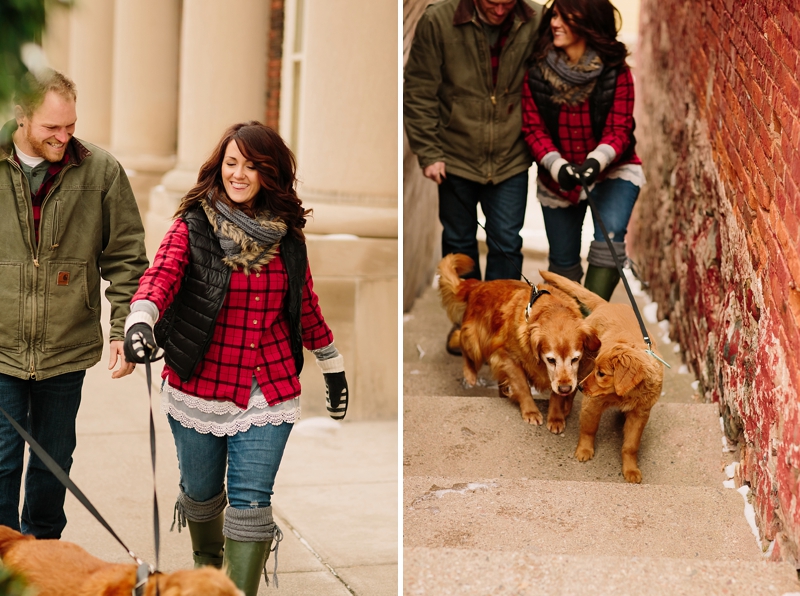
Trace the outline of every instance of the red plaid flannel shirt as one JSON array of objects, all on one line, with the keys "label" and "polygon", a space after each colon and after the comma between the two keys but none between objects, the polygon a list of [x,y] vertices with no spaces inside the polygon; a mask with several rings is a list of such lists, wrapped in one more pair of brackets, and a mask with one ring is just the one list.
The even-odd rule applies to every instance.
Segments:
[{"label": "red plaid flannel shirt", "polygon": [[[536,162],[540,163],[544,155],[556,150],[569,162],[580,165],[584,162],[588,154],[600,144],[610,145],[619,157],[630,144],[629,135],[633,125],[634,91],[633,76],[628,68],[622,68],[617,78],[615,97],[599,143],[595,139],[592,131],[588,99],[575,106],[564,105],[560,111],[558,128],[560,140],[561,150],[556,147],[545,124],[542,120],[532,96],[526,78],[522,88],[522,129],[524,137]],[[559,195],[577,204],[580,187],[568,193],[561,192],[558,183],[552,179],[549,172],[540,168],[538,175],[547,188]],[[598,178],[603,179],[614,168],[624,163],[614,160]],[[634,154],[631,159],[623,162],[629,164],[641,164],[641,160]]]},{"label": "red plaid flannel shirt", "polygon": [[[42,183],[36,194],[32,193],[31,197],[35,235],[37,245],[39,240],[39,227],[42,202],[49,192],[55,181],[56,176],[71,160],[76,161],[71,154],[72,150],[72,143],[69,143],[62,159],[60,162],[51,162],[46,172]],[[21,161],[15,151],[14,156],[14,160],[22,167]]]},{"label": "red plaid flannel shirt", "polygon": [[[288,285],[288,278],[282,259],[279,254],[258,273],[252,271],[248,276],[239,270],[232,273],[229,289],[218,317],[209,349],[190,380],[186,383],[166,364],[162,375],[172,387],[186,394],[203,398],[232,401],[242,408],[247,406],[251,391],[251,382],[254,374],[269,404],[274,405],[300,395],[300,385],[291,351],[288,324],[283,307]],[[189,258],[189,236],[187,224],[181,219],[176,219],[160,245],[152,266],[146,271],[132,300],[151,300],[161,314],[171,304],[179,289]],[[333,335],[323,318],[313,286],[310,269],[307,268],[301,311],[303,345],[310,351],[324,347],[333,342]]]},{"label": "red plaid flannel shirt", "polygon": [[503,23],[502,23],[498,39],[494,45],[490,47],[490,52],[492,72],[493,87],[495,87],[497,83],[497,77],[502,50],[507,40],[514,21],[514,16],[515,12],[511,11]]}]

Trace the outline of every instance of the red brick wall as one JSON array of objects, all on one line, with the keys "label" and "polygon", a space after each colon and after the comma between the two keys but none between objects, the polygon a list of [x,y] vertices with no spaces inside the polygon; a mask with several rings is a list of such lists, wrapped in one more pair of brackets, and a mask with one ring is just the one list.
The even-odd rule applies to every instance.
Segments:
[{"label": "red brick wall", "polygon": [[727,436],[741,445],[742,477],[755,492],[759,526],[767,539],[777,539],[773,556],[797,561],[800,542],[800,397],[800,231],[797,224],[800,217],[800,4],[795,0],[642,0],[637,94],[637,139],[647,178],[632,224],[631,251],[651,283],[652,293],[684,349],[686,362],[695,370],[706,398],[719,403]]}]

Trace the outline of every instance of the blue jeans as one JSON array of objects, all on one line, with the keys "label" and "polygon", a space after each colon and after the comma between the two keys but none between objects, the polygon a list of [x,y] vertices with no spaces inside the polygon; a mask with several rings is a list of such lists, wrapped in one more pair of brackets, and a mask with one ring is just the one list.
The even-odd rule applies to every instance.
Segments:
[{"label": "blue jeans", "polygon": [[205,502],[218,495],[224,488],[227,465],[227,489],[229,505],[235,509],[263,508],[271,505],[272,489],[287,441],[293,425],[285,422],[276,426],[269,424],[260,427],[255,425],[232,436],[218,437],[210,433],[202,434],[193,429],[183,427],[178,421],[168,416],[176,446],[180,473],[180,488],[190,498],[199,502]]},{"label": "blue jeans", "polygon": [[[542,207],[544,221],[549,244],[549,262],[554,271],[569,270],[580,265],[581,239],[582,227],[589,201],[583,200],[576,205],[560,208]],[[613,242],[624,242],[628,224],[640,190],[637,186],[625,179],[605,179],[596,184],[591,194],[603,223]],[[594,240],[604,242],[603,234],[594,216]]]},{"label": "blue jeans", "polygon": [[450,174],[439,186],[439,217],[443,227],[442,238],[442,254],[460,253],[470,256],[475,262],[475,270],[463,277],[481,279],[478,257],[477,226],[477,206],[479,202],[486,219],[486,231],[488,252],[485,279],[520,279],[522,263],[522,239],[519,234],[524,222],[527,199],[528,172],[524,171],[498,184],[483,184]]},{"label": "blue jeans", "polygon": [[[60,375],[44,380],[23,380],[0,373],[0,406],[34,438],[65,472],[69,473],[73,461],[72,456],[76,446],[75,422],[80,403],[85,370]],[[4,416],[0,415],[0,524],[39,538],[60,538],[67,520],[63,509],[66,489],[44,465],[38,457],[31,453],[25,477],[25,497],[20,521],[19,506],[24,457],[24,441]]]}]

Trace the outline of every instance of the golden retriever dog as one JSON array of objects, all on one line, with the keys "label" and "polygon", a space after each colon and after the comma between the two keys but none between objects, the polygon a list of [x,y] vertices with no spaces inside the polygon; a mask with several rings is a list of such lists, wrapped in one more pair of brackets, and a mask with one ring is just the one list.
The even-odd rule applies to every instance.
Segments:
[{"label": "golden retriever dog", "polygon": [[[60,540],[48,539],[38,540],[31,536],[26,536],[6,526],[0,526],[0,558],[5,566],[23,575],[28,584],[35,589],[38,596],[131,596],[136,580],[137,567],[136,563],[122,564],[108,563],[93,556],[76,544]],[[145,591],[145,596],[155,596],[157,581],[160,596],[243,596],[243,594],[223,572],[213,567],[205,567],[200,569],[182,570],[167,574],[154,574],[149,577]]]},{"label": "golden retriever dog", "polygon": [[586,353],[599,349],[597,334],[584,320],[575,301],[557,289],[552,289],[535,300],[527,317],[526,312],[531,296],[531,287],[524,282],[513,280],[481,281],[459,277],[473,269],[474,263],[470,257],[460,254],[451,254],[442,259],[438,267],[440,297],[451,321],[461,325],[459,340],[463,357],[463,372],[466,383],[471,386],[476,383],[478,370],[486,361],[499,385],[499,394],[518,403],[523,420],[531,424],[542,425],[543,417],[531,396],[530,385],[538,391],[550,393],[547,428],[557,434],[563,431],[572,406],[578,383],[579,367]]},{"label": "golden retriever dog", "polygon": [[[623,429],[622,468],[624,478],[630,483],[641,483],[642,475],[638,465],[638,452],[643,431],[653,407],[661,395],[663,380],[663,365],[651,355],[644,352],[647,348],[634,312],[629,304],[610,304],[582,286],[554,273],[542,271],[541,275],[548,283],[572,296],[591,311],[586,320],[599,334],[601,345],[592,370],[579,384],[584,397],[580,417],[580,434],[575,456],[580,461],[587,461],[594,456],[594,444],[602,413],[610,407],[616,407],[626,415]],[[652,347],[655,353],[655,341],[651,338]]]}]

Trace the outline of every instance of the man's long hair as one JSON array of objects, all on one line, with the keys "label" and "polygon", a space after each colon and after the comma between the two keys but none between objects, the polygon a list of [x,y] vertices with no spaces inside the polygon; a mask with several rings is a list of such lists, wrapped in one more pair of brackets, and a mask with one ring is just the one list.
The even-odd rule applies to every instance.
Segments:
[{"label": "man's long hair", "polygon": [[[296,193],[296,163],[294,155],[276,131],[256,121],[235,124],[227,129],[209,158],[200,169],[197,182],[182,200],[176,213],[177,218],[205,199],[213,209],[217,200],[224,202],[230,209],[240,209],[252,217],[264,208],[285,222],[289,232],[303,242],[305,238],[302,230],[311,211],[304,209]],[[230,200],[225,191],[221,174],[221,169],[226,149],[230,142],[235,142],[245,159],[252,162],[257,172],[261,186],[251,207],[245,207]],[[212,190],[212,199],[207,197]]]}]

